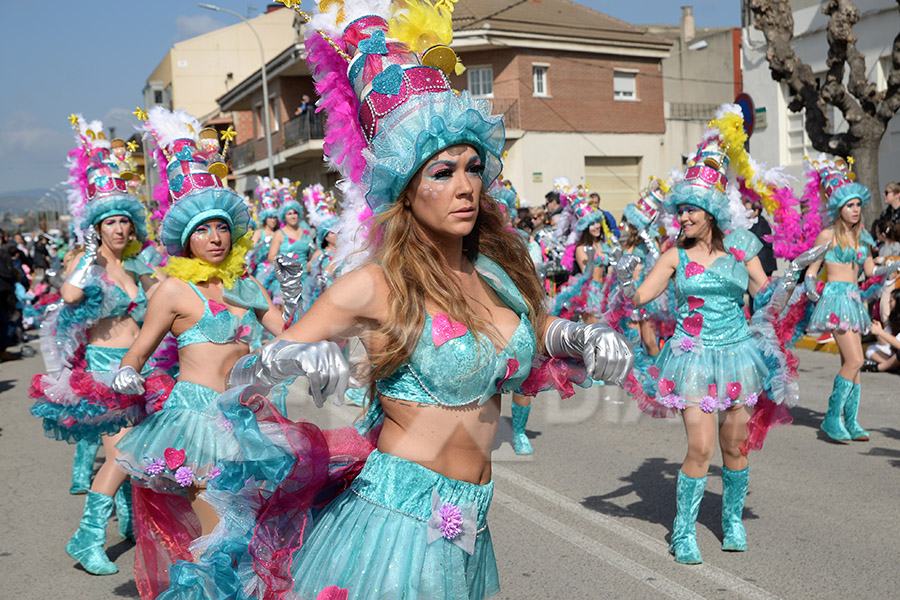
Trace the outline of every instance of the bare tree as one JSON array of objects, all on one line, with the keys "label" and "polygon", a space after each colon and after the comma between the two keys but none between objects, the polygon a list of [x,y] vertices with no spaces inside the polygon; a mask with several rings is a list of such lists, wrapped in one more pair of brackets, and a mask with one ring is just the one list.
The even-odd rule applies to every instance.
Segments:
[{"label": "bare tree", "polygon": [[[845,157],[854,156],[858,181],[871,189],[873,201],[866,207],[865,216],[870,222],[880,214],[882,209],[878,172],[878,156],[880,144],[889,122],[900,107],[900,31],[893,40],[891,68],[887,78],[887,89],[879,91],[874,83],[868,81],[865,55],[857,49],[852,27],[859,21],[859,11],[851,0],[830,0],[823,3],[822,12],[830,17],[826,32],[828,44],[827,71],[822,82],[814,75],[813,70],[796,55],[791,45],[794,24],[790,0],[749,0],[754,26],[764,33],[767,43],[766,56],[773,80],[786,83],[791,96],[788,108],[795,113],[805,110],[805,129],[815,150]],[[850,126],[846,132],[834,132],[828,116],[828,105],[836,107]],[[900,12],[900,0],[896,1]]]}]

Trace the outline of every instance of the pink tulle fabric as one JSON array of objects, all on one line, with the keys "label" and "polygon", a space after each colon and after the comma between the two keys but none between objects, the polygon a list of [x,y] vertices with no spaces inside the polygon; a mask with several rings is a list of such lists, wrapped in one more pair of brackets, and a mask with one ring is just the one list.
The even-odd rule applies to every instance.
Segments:
[{"label": "pink tulle fabric", "polygon": [[575,395],[574,384],[583,384],[587,378],[586,370],[580,362],[557,358],[549,358],[542,356],[537,356],[534,360],[528,377],[522,384],[520,390],[523,395],[535,397],[539,392],[550,389],[556,389],[563,400]]},{"label": "pink tulle fabric", "polygon": [[316,90],[321,99],[316,112],[326,111],[325,139],[323,144],[325,155],[356,183],[360,181],[367,164],[361,152],[368,146],[359,123],[359,101],[347,76],[347,65],[345,59],[327,42],[318,33],[306,36],[307,63],[313,67]]},{"label": "pink tulle fabric", "polygon": [[567,247],[560,262],[562,266],[571,272],[574,271],[575,259],[576,243]]},{"label": "pink tulle fabric", "polygon": [[136,543],[134,564],[136,585],[142,600],[153,600],[169,587],[169,566],[180,560],[191,561],[190,543],[202,534],[200,524],[187,498],[179,495],[159,492],[133,483],[132,488],[132,501]]},{"label": "pink tulle fabric", "polygon": [[759,398],[753,415],[747,423],[748,437],[740,447],[741,453],[745,456],[751,451],[758,451],[762,449],[765,438],[770,430],[779,426],[791,424],[793,419],[787,406],[783,404],[776,404],[763,394]]},{"label": "pink tulle fabric", "polygon": [[270,495],[260,490],[261,507],[257,515],[257,524],[248,550],[254,560],[254,570],[266,584],[266,595],[262,600],[279,599],[292,588],[291,563],[294,554],[302,546],[307,528],[311,522],[311,509],[324,506],[345,490],[361,470],[374,447],[380,428],[373,430],[366,438],[360,435],[351,427],[323,431],[311,423],[290,421],[281,415],[266,398],[258,394],[240,400],[255,412],[259,422],[277,424],[297,459],[290,472]]},{"label": "pink tulle fabric", "polygon": [[162,220],[168,212],[171,204],[168,183],[168,178],[166,170],[168,163],[164,151],[156,145],[151,154],[156,163],[158,171],[158,182],[153,189],[153,199],[157,202],[158,207],[151,216],[154,219]]}]

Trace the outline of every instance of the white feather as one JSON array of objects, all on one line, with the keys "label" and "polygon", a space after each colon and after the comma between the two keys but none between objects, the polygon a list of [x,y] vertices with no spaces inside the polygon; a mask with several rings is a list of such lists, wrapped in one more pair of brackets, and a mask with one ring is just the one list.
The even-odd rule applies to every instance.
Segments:
[{"label": "white feather", "polygon": [[198,119],[185,111],[180,109],[171,111],[161,106],[155,106],[148,111],[148,117],[143,129],[151,133],[161,147],[166,148],[178,139],[187,139],[198,140],[197,134],[202,127]]}]

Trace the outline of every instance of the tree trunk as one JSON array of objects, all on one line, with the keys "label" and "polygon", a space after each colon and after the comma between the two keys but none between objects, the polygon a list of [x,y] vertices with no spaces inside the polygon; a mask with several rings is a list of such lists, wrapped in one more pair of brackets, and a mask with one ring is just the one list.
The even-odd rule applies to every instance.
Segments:
[{"label": "tree trunk", "polygon": [[872,196],[871,201],[863,210],[864,223],[867,229],[870,229],[875,220],[880,216],[882,211],[881,190],[878,179],[878,169],[879,143],[882,136],[878,136],[877,142],[866,144],[864,140],[853,151],[852,155],[855,161],[853,169],[856,174],[856,181],[868,188]]}]

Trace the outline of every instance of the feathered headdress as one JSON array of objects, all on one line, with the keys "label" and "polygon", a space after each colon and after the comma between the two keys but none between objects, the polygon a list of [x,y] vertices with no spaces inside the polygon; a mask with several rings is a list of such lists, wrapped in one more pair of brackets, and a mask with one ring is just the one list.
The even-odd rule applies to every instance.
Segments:
[{"label": "feathered headdress", "polygon": [[274,182],[268,177],[263,177],[257,176],[257,185],[255,189],[256,209],[258,221],[263,224],[267,218],[272,217],[279,218],[278,203],[278,198]]},{"label": "feathered headdress", "polygon": [[344,261],[367,238],[372,216],[395,203],[417,170],[433,155],[454,144],[470,144],[477,150],[485,167],[482,177],[486,190],[501,171],[501,156],[505,133],[501,115],[492,115],[490,102],[472,99],[466,91],[458,94],[451,89],[447,75],[460,69],[455,53],[448,47],[453,32],[448,0],[409,0],[393,5],[387,0],[338,0],[322,4],[323,11],[311,17],[302,11],[290,0],[282,3],[295,9],[308,20],[311,31],[306,35],[307,57],[320,98],[319,109],[327,113],[324,146],[327,162],[345,178],[337,184],[344,197],[337,258],[346,271],[364,262],[360,253],[348,262]]},{"label": "feathered headdress", "polygon": [[327,234],[337,231],[339,220],[335,210],[335,200],[331,194],[326,192],[322,184],[316,184],[304,188],[302,194],[304,203],[306,207],[308,220],[312,226],[316,228],[317,246],[321,246]]},{"label": "feathered headdress", "polygon": [[145,119],[144,127],[146,134],[154,140],[163,156],[165,171],[162,181],[166,183],[168,194],[153,194],[160,202],[160,211],[163,216],[161,239],[170,255],[177,255],[182,251],[193,231],[202,223],[213,218],[223,219],[228,225],[233,239],[238,240],[246,234],[249,226],[250,214],[241,197],[224,185],[221,179],[221,163],[218,153],[208,146],[202,149],[198,147],[200,124],[196,118],[182,110],[171,111],[158,105],[146,113],[139,111]]},{"label": "feathered headdress", "polygon": [[127,182],[135,176],[129,170],[121,171],[122,167],[127,167],[130,156],[127,150],[122,155],[122,160],[111,152],[111,145],[103,132],[103,124],[99,121],[85,121],[80,114],[72,114],[69,118],[76,132],[77,147],[69,153],[67,164],[69,171],[67,182],[70,186],[67,197],[75,231],[79,241],[83,241],[83,230],[112,216],[125,215],[132,221],[137,238],[141,241],[147,238],[146,212],[138,197],[132,193]]}]

